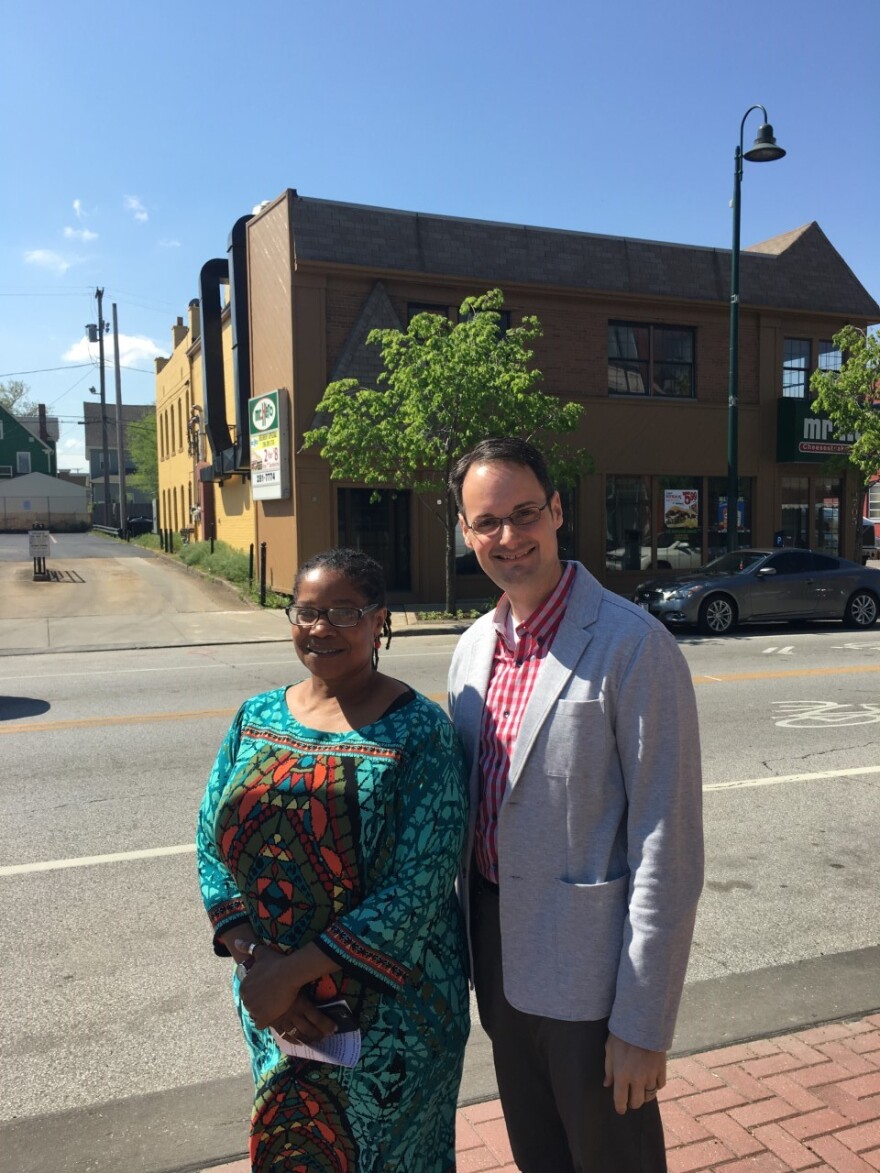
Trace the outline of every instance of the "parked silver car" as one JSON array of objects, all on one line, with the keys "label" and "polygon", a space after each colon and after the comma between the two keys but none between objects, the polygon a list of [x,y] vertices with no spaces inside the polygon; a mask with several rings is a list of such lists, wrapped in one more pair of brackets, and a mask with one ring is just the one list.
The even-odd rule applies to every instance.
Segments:
[{"label": "parked silver car", "polygon": [[867,628],[875,623],[880,612],[880,571],[845,559],[803,549],[743,549],[723,555],[697,570],[645,581],[636,589],[632,600],[672,627],[695,625],[706,634],[725,634],[739,623],[811,619],[840,619],[851,627]]}]

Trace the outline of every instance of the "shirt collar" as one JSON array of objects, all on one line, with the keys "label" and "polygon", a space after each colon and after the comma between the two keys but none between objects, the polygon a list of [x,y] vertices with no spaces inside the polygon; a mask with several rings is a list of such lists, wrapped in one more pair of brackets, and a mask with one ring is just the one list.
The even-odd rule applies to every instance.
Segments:
[{"label": "shirt collar", "polygon": [[506,594],[502,595],[496,607],[493,617],[493,623],[497,633],[509,645],[508,632],[513,630],[517,640],[528,634],[537,641],[542,641],[558,624],[564,611],[575,575],[575,567],[573,562],[564,562],[563,572],[555,588],[537,608],[517,627],[513,629],[510,601]]}]

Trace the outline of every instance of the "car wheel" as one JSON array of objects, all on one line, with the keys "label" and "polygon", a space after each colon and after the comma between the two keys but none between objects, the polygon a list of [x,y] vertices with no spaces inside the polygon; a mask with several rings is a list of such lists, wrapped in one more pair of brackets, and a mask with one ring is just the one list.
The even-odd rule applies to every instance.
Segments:
[{"label": "car wheel", "polygon": [[844,615],[844,622],[848,627],[865,628],[872,626],[878,618],[878,598],[869,590],[863,589],[854,593],[847,603]]},{"label": "car wheel", "polygon": [[722,595],[714,595],[704,601],[700,608],[699,615],[699,629],[706,634],[721,635],[728,633],[736,624],[737,614],[735,603],[729,597]]}]

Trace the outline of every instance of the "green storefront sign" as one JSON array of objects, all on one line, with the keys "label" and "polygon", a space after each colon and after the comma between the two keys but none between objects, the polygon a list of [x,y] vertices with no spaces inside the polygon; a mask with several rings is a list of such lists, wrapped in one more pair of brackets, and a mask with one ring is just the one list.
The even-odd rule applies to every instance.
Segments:
[{"label": "green storefront sign", "polygon": [[813,413],[808,400],[797,398],[780,398],[777,402],[777,463],[823,463],[833,456],[848,456],[856,435],[835,436],[831,419],[820,414]]}]

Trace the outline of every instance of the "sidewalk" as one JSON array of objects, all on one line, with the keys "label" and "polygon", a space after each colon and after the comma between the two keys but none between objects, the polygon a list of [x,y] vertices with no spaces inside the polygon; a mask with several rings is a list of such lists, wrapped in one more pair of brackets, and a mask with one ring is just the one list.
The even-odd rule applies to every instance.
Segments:
[{"label": "sidewalk", "polygon": [[[667,1085],[660,1094],[670,1173],[788,1173],[799,1170],[871,1173],[880,1169],[880,1012],[861,1019],[815,1027],[770,1039],[761,1039],[670,1061]],[[457,1173],[516,1173],[499,1104],[491,1100],[459,1109],[457,1120]],[[250,1162],[245,1160],[213,1167],[210,1173],[250,1173]]]}]

